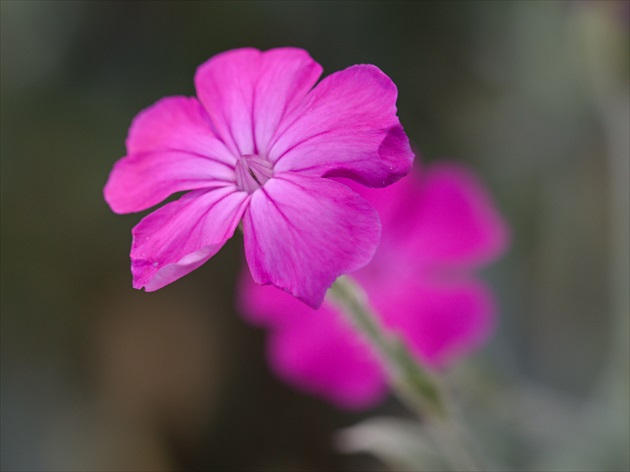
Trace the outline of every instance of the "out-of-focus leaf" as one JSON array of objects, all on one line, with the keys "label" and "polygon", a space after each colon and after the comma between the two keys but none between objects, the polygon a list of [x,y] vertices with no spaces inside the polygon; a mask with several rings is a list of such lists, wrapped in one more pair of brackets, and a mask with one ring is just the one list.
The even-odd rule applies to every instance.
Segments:
[{"label": "out-of-focus leaf", "polygon": [[335,438],[337,448],[341,451],[347,453],[368,453],[379,459],[392,470],[401,471],[437,471],[448,470],[448,468],[440,458],[437,449],[433,444],[427,430],[417,423],[407,420],[389,417],[374,417],[338,432]]}]

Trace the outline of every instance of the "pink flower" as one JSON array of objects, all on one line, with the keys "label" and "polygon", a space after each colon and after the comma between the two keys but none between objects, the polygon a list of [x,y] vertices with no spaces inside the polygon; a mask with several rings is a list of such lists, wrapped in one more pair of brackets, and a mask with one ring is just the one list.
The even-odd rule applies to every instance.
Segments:
[{"label": "pink flower", "polygon": [[[508,246],[508,229],[484,189],[470,172],[457,164],[441,163],[429,166],[423,174],[416,170],[398,183],[378,192],[365,189],[357,190],[378,209],[383,226],[382,241],[371,263],[351,276],[364,288],[386,328],[398,334],[417,358],[430,367],[440,368],[484,343],[493,328],[495,307],[494,298],[488,286],[474,276],[474,270],[497,258]],[[387,391],[386,378],[370,348],[349,325],[342,313],[326,301],[317,312],[272,287],[255,286],[247,274],[243,274],[240,286],[240,309],[248,321],[269,328],[268,353],[270,364],[280,377],[302,390],[324,398],[343,408],[355,409],[371,406],[382,399]]]},{"label": "pink flower", "polygon": [[104,189],[105,199],[115,213],[137,212],[153,206],[175,192],[190,191],[176,201],[167,204],[145,217],[134,229],[131,256],[134,287],[154,291],[193,271],[217,253],[242,220],[246,256],[254,280],[261,284],[273,284],[316,308],[320,305],[327,289],[339,275],[362,268],[372,257],[379,240],[380,224],[376,210],[353,190],[329,177],[346,177],[369,187],[385,187],[405,175],[412,166],[413,154],[396,114],[397,88],[386,75],[373,65],[357,65],[328,76],[313,88],[323,68],[301,49],[281,48],[262,52],[248,47],[219,54],[201,65],[194,76],[198,98],[166,97],[140,113],[132,123],[126,143],[128,155],[117,162]]}]

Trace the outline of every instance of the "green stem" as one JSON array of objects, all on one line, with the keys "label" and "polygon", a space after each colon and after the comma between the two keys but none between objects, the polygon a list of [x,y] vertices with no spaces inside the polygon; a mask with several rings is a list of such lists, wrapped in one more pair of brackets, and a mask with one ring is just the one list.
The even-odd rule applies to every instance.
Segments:
[{"label": "green stem", "polygon": [[337,305],[349,320],[368,341],[382,362],[389,377],[392,388],[399,399],[418,415],[421,420],[428,423],[428,429],[434,440],[441,449],[455,471],[470,471],[481,470],[470,455],[461,438],[461,428],[453,421],[453,414],[447,403],[444,395],[437,379],[417,362],[401,339],[384,329],[379,318],[370,307],[365,294],[361,288],[348,277],[339,277],[328,292],[333,303]]}]

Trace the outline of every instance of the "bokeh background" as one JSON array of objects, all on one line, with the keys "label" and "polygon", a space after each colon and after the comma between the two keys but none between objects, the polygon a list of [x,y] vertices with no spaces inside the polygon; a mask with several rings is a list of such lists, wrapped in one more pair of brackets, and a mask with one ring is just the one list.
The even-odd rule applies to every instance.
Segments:
[{"label": "bokeh background", "polygon": [[263,49],[288,45],[306,48],[328,74],[356,63],[375,63],[399,85],[399,117],[425,163],[447,157],[471,166],[489,188],[514,231],[511,253],[484,273],[496,289],[501,308],[498,331],[487,347],[446,375],[479,447],[502,470],[628,470],[628,291],[629,196],[628,1],[454,2],[81,2],[1,0],[1,468],[7,470],[381,470],[382,464],[370,454],[342,454],[334,434],[373,415],[408,415],[394,399],[369,412],[345,412],[294,391],[273,378],[264,360],[264,333],[243,323],[234,309],[234,288],[242,257],[242,238],[238,234],[209,263],[172,285],[152,294],[132,290],[129,266],[130,231],[141,215],[114,216],[102,199],[102,189],[114,161],[125,154],[124,141],[129,123],[137,112],[165,95],[194,94],[192,77],[197,66],[217,52],[246,45]]}]

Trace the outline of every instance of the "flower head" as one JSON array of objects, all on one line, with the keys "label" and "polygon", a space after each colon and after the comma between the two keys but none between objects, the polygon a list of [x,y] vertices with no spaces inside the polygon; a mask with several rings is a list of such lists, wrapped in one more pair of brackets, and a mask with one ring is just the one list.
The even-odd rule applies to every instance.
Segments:
[{"label": "flower head", "polygon": [[137,212],[151,207],[175,192],[190,191],[147,216],[134,228],[131,255],[134,287],[154,291],[189,273],[211,258],[233,234],[242,219],[246,257],[254,280],[261,284],[272,284],[296,296],[312,307],[320,306],[327,289],[339,275],[359,269],[369,262],[379,241],[380,223],[374,207],[348,187],[330,177],[345,177],[368,187],[385,187],[408,173],[414,156],[396,114],[396,88],[392,81],[374,65],[356,65],[331,75],[315,85],[323,69],[304,51],[290,47],[263,51],[247,48],[221,53],[199,66],[194,79],[198,97],[167,97],[141,112],[132,122],[127,141],[127,155],[116,163],[104,190],[105,198],[115,213]]},{"label": "flower head", "polygon": [[[494,324],[495,301],[488,286],[476,278],[473,271],[498,257],[507,248],[508,230],[483,187],[469,171],[460,165],[441,163],[429,166],[424,172],[414,171],[406,178],[384,190],[356,189],[379,210],[383,226],[382,241],[373,259],[367,266],[351,275],[364,289],[386,328],[400,336],[415,356],[428,366],[441,367],[479,346],[489,335]],[[241,311],[248,321],[269,328],[268,353],[272,368],[285,380],[301,389],[329,400],[341,407],[358,408],[372,406],[387,393],[386,379],[378,361],[369,346],[349,324],[335,306],[326,301],[317,312],[274,288],[256,286],[244,272],[240,286]]]}]

